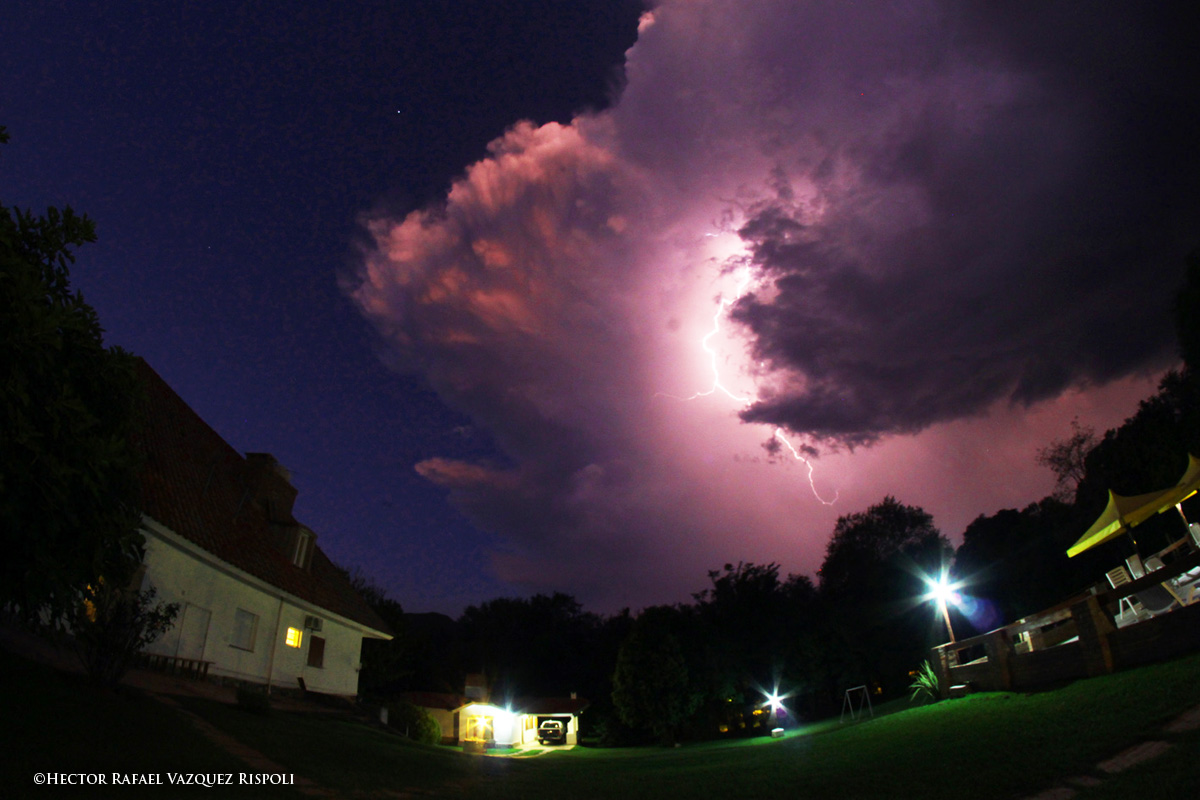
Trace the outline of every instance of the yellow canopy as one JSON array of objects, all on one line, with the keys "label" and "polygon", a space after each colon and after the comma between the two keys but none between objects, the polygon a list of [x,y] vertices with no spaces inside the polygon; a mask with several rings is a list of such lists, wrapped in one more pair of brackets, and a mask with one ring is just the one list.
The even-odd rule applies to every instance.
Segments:
[{"label": "yellow canopy", "polygon": [[1171,505],[1181,503],[1196,493],[1200,486],[1200,459],[1193,455],[1189,454],[1189,462],[1188,467],[1176,486],[1169,490],[1174,493],[1174,497],[1171,501]]},{"label": "yellow canopy", "polygon": [[1086,532],[1066,553],[1072,557],[1093,547],[1111,540],[1127,530],[1140,524],[1155,514],[1177,505],[1195,493],[1200,486],[1200,460],[1190,454],[1188,468],[1175,486],[1166,489],[1131,497],[1121,496],[1109,491],[1109,499],[1105,510]]},{"label": "yellow canopy", "polygon": [[1165,508],[1171,507],[1175,503],[1167,501],[1174,492],[1173,488],[1130,497],[1118,495],[1109,490],[1109,498],[1105,510],[1076,543],[1067,550],[1068,557],[1073,557],[1086,550],[1115,538],[1126,530],[1139,524]]}]

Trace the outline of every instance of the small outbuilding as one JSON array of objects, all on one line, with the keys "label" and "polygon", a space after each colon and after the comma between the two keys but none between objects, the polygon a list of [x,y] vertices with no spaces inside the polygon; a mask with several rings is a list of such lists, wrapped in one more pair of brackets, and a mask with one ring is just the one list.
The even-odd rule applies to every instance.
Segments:
[{"label": "small outbuilding", "polygon": [[485,696],[472,697],[467,694],[409,692],[403,698],[426,711],[441,727],[443,744],[458,744],[481,751],[494,748],[505,749],[538,743],[540,727],[548,721],[555,720],[561,723],[564,734],[562,744],[577,745],[580,716],[590,703],[579,697],[519,697],[507,702],[492,702]]}]

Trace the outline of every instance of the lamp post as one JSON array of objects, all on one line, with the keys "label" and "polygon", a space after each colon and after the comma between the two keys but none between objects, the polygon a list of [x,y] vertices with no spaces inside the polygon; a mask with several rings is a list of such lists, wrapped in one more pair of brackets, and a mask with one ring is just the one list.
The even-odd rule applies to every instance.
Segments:
[{"label": "lamp post", "polygon": [[936,600],[945,622],[951,643],[957,642],[955,636],[948,611],[948,602],[956,602],[957,596],[954,585],[948,582],[946,573],[942,573],[936,581],[926,581],[929,588],[926,598]]}]

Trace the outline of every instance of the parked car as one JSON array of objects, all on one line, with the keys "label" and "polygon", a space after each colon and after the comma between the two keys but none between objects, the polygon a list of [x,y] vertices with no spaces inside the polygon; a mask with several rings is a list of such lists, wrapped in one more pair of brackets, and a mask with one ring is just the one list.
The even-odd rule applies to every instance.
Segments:
[{"label": "parked car", "polygon": [[566,740],[566,728],[560,720],[550,719],[542,722],[538,729],[538,742],[545,745],[548,744],[554,745],[565,744]]}]

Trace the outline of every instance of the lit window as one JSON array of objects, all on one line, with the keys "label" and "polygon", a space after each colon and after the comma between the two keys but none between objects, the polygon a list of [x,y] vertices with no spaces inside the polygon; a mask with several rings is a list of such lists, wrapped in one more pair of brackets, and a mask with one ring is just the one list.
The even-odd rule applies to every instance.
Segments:
[{"label": "lit window", "polygon": [[255,644],[258,618],[259,616],[238,607],[235,612],[230,644],[232,647],[253,652]]},{"label": "lit window", "polygon": [[285,642],[287,646],[295,648],[301,647],[302,641],[302,631],[293,627],[287,628]]}]

